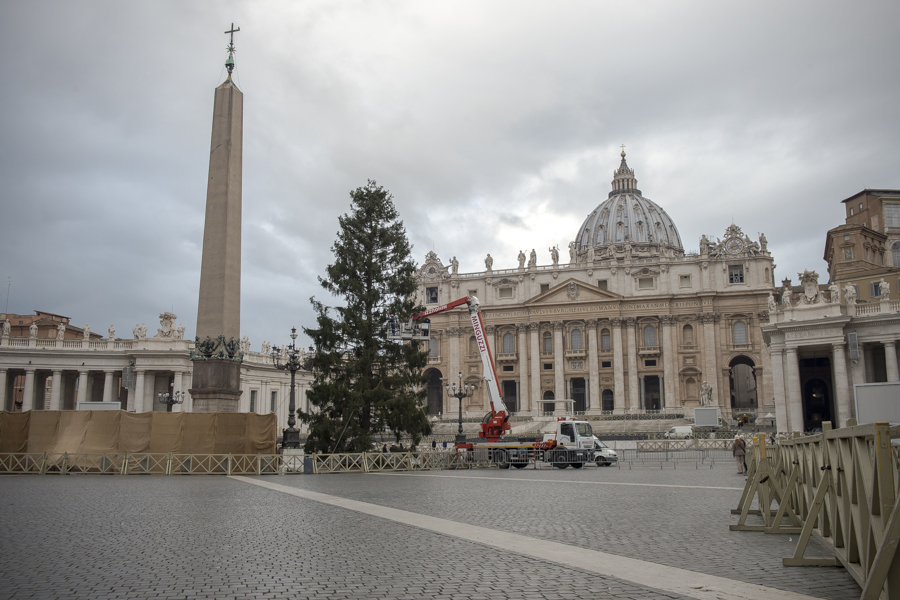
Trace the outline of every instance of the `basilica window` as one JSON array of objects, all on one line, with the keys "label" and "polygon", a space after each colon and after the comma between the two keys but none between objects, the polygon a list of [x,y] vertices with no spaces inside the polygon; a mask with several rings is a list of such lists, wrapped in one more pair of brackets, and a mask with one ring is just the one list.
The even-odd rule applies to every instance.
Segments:
[{"label": "basilica window", "polygon": [[656,334],[655,329],[652,325],[648,325],[643,328],[643,347],[656,347]]},{"label": "basilica window", "polygon": [[499,289],[499,298],[504,299],[508,299],[513,298],[513,288],[509,287],[503,287]]},{"label": "basilica window", "polygon": [[610,333],[608,329],[602,329],[601,332],[601,351],[611,351],[611,342]]},{"label": "basilica window", "polygon": [[884,206],[885,226],[889,228],[900,228],[900,204],[885,203]]},{"label": "basilica window", "polygon": [[602,290],[608,290],[608,280],[604,279],[600,279],[599,281],[598,279],[597,287]]},{"label": "basilica window", "polygon": [[271,391],[270,398],[270,412],[274,413],[276,409],[277,399],[277,391]]},{"label": "basilica window", "polygon": [[436,338],[432,337],[429,340],[429,358],[438,358],[438,342]]},{"label": "basilica window", "polygon": [[733,337],[735,345],[745,345],[748,343],[747,338],[747,331],[745,323],[741,321],[736,321],[733,326]]},{"label": "basilica window", "polygon": [[654,278],[650,277],[644,277],[638,279],[638,289],[654,289]]},{"label": "basilica window", "polygon": [[744,283],[744,270],[743,265],[729,265],[729,284],[735,284]]},{"label": "basilica window", "polygon": [[690,288],[692,283],[691,280],[691,275],[681,275],[679,279],[681,289],[682,288]]},{"label": "basilica window", "polygon": [[540,284],[540,292],[543,293],[548,292],[550,288],[550,284]]},{"label": "basilica window", "polygon": [[893,243],[891,250],[892,254],[893,267],[900,267],[900,241]]},{"label": "basilica window", "polygon": [[573,329],[571,333],[571,348],[574,350],[583,350],[583,338],[582,333],[580,329]]},{"label": "basilica window", "polygon": [[257,393],[258,394],[257,390],[251,390],[250,395],[250,401],[249,412],[256,412]]},{"label": "basilica window", "polygon": [[694,346],[694,334],[693,327],[689,324],[685,324],[682,330],[682,340],[684,346]]},{"label": "basilica window", "polygon": [[505,333],[502,338],[503,346],[503,354],[511,354],[515,352],[515,342],[514,337],[512,333]]},{"label": "basilica window", "polygon": [[553,342],[551,334],[547,331],[543,336],[543,353],[553,353]]},{"label": "basilica window", "polygon": [[438,287],[426,287],[426,303],[430,304],[434,304],[438,303]]}]

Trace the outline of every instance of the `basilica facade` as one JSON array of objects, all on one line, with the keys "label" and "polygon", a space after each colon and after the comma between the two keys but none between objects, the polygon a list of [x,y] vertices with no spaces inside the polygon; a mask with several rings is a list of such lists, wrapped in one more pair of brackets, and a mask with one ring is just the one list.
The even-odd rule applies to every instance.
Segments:
[{"label": "basilica facade", "polygon": [[[658,412],[692,415],[692,408],[709,403],[720,407],[722,417],[745,415],[752,418],[775,409],[768,354],[765,350],[759,326],[768,322],[768,296],[773,290],[773,260],[764,235],[753,241],[736,225],[725,226],[722,238],[702,236],[698,252],[686,252],[674,221],[661,206],[643,196],[623,151],[608,197],[589,213],[568,247],[568,260],[561,261],[558,249],[550,248],[550,264],[538,265],[537,251],[519,252],[517,267],[496,269],[489,253],[482,272],[460,273],[455,256],[447,265],[431,251],[417,274],[419,301],[428,309],[464,296],[478,297],[503,397],[511,412],[523,415],[558,414],[634,414]],[[465,308],[433,316],[429,343],[428,412],[455,416],[460,404],[445,393],[445,385],[459,380],[475,386],[475,394],[463,401],[463,411],[475,417],[489,408],[477,346]]]}]

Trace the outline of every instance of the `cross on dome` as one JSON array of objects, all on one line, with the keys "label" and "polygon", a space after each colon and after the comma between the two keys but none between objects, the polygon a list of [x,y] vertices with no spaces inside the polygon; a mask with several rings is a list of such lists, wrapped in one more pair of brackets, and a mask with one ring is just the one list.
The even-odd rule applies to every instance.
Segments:
[{"label": "cross on dome", "polygon": [[225,63],[226,68],[228,72],[228,76],[230,79],[234,66],[234,60],[233,55],[236,50],[233,43],[233,34],[240,31],[240,27],[235,28],[232,22],[230,30],[223,32],[230,35],[230,40],[229,45],[225,48],[228,52],[228,56]]}]

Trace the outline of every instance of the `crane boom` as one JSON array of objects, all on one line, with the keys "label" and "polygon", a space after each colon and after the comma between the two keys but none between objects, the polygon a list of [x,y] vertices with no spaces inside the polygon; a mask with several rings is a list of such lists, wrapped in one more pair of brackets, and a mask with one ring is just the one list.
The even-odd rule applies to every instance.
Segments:
[{"label": "crane boom", "polygon": [[468,296],[443,305],[422,311],[411,316],[411,322],[416,323],[430,316],[448,311],[463,305],[467,305],[483,367],[483,377],[487,387],[491,411],[487,414],[482,422],[482,431],[479,435],[491,441],[495,441],[511,428],[508,422],[510,414],[502,398],[492,354],[479,310],[480,304],[476,296]]}]

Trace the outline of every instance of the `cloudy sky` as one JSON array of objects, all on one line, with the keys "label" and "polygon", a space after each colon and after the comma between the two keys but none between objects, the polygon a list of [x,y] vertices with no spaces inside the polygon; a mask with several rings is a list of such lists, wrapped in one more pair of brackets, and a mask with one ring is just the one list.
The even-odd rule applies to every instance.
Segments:
[{"label": "cloudy sky", "polygon": [[0,1],[0,273],[10,312],[53,311],[104,334],[111,323],[123,337],[140,321],[155,331],[158,313],[172,309],[194,337],[214,88],[224,79],[225,29],[238,24],[235,79],[244,95],[242,329],[257,350],[262,339],[283,342],[291,326],[313,325],[310,296],[331,301],[316,282],[329,262],[340,215],[349,210],[349,191],[373,179],[393,192],[419,262],[432,249],[446,262],[456,254],[462,271],[482,270],[485,253],[492,253],[495,269],[514,267],[519,249],[538,249],[539,264],[549,264],[548,246],[566,247],[589,212],[606,197],[623,143],[644,195],[660,204],[675,221],[688,251],[697,250],[700,235],[720,236],[732,221],[753,237],[765,231],[782,279],[810,267],[828,279],[822,258],[825,232],[843,221],[841,200],[865,188],[900,188],[898,3],[513,1],[382,2],[15,2]]}]

